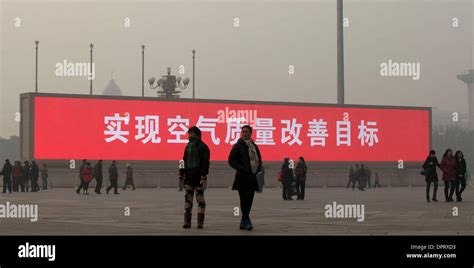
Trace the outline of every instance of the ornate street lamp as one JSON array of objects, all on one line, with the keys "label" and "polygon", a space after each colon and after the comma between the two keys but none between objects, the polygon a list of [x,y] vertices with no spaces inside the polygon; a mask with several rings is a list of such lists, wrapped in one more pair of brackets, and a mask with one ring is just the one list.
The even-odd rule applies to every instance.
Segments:
[{"label": "ornate street lamp", "polygon": [[[158,97],[165,98],[179,98],[179,95],[182,91],[175,89],[179,89],[183,90],[187,88],[191,78],[186,78],[182,79],[181,77],[177,77],[171,74],[171,69],[169,66],[167,69],[167,75],[163,75],[160,79],[156,81],[155,77],[151,77],[148,81],[152,90],[158,88]],[[155,86],[155,81],[157,82]]]}]

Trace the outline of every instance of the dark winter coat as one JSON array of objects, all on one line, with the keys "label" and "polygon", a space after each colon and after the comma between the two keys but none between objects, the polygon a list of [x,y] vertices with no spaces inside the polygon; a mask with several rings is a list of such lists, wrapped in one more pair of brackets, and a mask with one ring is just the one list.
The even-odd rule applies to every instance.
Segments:
[{"label": "dark winter coat", "polygon": [[103,177],[103,175],[102,164],[97,163],[94,167],[94,177],[97,179],[102,179]]},{"label": "dark winter coat", "polygon": [[464,158],[462,158],[460,162],[457,158],[456,161],[456,179],[465,179],[466,172],[467,168],[466,162]]},{"label": "dark winter coat", "polygon": [[126,174],[126,179],[133,179],[133,168],[131,167],[127,167]]},{"label": "dark winter coat", "polygon": [[110,180],[118,180],[118,173],[117,166],[114,164],[112,164],[109,168],[109,176]]},{"label": "dark winter coat", "polygon": [[36,164],[32,164],[31,167],[31,175],[32,179],[33,179],[37,180],[39,177],[39,166]]},{"label": "dark winter coat", "polygon": [[12,167],[11,163],[5,163],[2,169],[1,174],[1,176],[2,174],[4,179],[8,179],[10,180],[12,176],[13,166]]},{"label": "dark winter coat", "polygon": [[281,168],[282,176],[282,183],[285,184],[289,184],[293,183],[294,179],[294,176],[293,171],[289,166],[290,163],[288,162],[284,162]]},{"label": "dark winter coat", "polygon": [[436,171],[436,167],[439,167],[441,170],[441,167],[435,155],[434,157],[428,156],[423,165],[423,168],[425,172],[425,181],[428,182],[437,182],[438,180],[438,176]]},{"label": "dark winter coat", "polygon": [[132,183],[133,181],[133,168],[130,166],[128,166],[126,172],[126,182]]},{"label": "dark winter coat", "polygon": [[43,166],[40,170],[41,176],[42,179],[44,180],[48,178],[48,170],[47,168]]},{"label": "dark winter coat", "polygon": [[[251,190],[258,191],[258,185],[256,177],[256,174],[252,174],[252,172],[249,154],[249,150],[244,140],[241,137],[233,146],[230,153],[228,158],[228,162],[231,167],[236,170],[235,178],[233,183],[232,190]],[[259,162],[257,168],[257,174],[259,173],[262,167],[262,159],[261,154],[257,145],[252,141],[253,145],[255,146],[257,155],[259,159]]]},{"label": "dark winter coat", "polygon": [[440,165],[443,171],[443,175],[442,177],[443,181],[450,181],[455,180],[456,176],[456,159],[455,161],[454,157],[450,157],[446,156],[448,157],[444,157]]},{"label": "dark winter coat", "polygon": [[207,176],[209,172],[210,160],[210,151],[207,145],[200,139],[197,139],[195,145],[199,160],[199,170],[190,170],[187,165],[188,153],[185,147],[183,156],[184,164],[184,168],[179,170],[180,176],[184,176],[184,184],[187,185],[197,186],[201,186],[201,176]]},{"label": "dark winter coat", "polygon": [[31,170],[29,165],[24,165],[23,170],[23,178],[25,181],[25,182],[31,179]]},{"label": "dark winter coat", "polygon": [[299,163],[296,165],[295,172],[295,180],[298,182],[302,182],[306,181],[307,167],[308,166],[304,163]]}]

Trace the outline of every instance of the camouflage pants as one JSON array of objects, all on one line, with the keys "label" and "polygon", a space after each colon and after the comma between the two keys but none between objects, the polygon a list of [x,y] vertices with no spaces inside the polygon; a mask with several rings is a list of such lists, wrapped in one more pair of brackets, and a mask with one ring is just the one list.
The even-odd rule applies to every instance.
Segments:
[{"label": "camouflage pants", "polygon": [[185,191],[185,213],[192,213],[194,194],[195,192],[196,194],[196,200],[198,204],[198,213],[205,213],[205,205],[206,207],[204,196],[204,189],[203,187],[188,185],[184,185]]}]

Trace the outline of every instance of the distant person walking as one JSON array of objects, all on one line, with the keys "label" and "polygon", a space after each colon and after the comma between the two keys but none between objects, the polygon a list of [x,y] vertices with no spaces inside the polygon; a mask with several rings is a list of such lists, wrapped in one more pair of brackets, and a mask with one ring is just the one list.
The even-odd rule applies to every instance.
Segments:
[{"label": "distant person walking", "polygon": [[455,154],[456,166],[456,182],[455,180],[456,188],[456,196],[457,202],[462,202],[462,192],[465,190],[466,186],[466,181],[467,165],[462,152],[458,150]]},{"label": "distant person walking", "polygon": [[436,201],[438,201],[436,197],[437,193],[438,185],[438,176],[436,170],[437,167],[441,169],[441,167],[436,156],[436,154],[435,150],[431,150],[422,167],[423,167],[423,174],[425,175],[426,189],[426,198],[427,202],[430,202],[430,192],[431,184],[433,184],[433,194],[432,201],[438,202]]},{"label": "distant person walking", "polygon": [[83,170],[86,165],[87,161],[87,159],[83,159],[82,163],[79,169],[79,174],[80,184],[77,190],[76,191],[77,194],[80,194],[81,188],[82,190],[84,185],[83,178]]},{"label": "distant person walking", "polygon": [[206,204],[204,194],[205,189],[207,188],[207,176],[209,171],[210,159],[210,151],[207,145],[201,140],[201,131],[198,127],[194,126],[188,129],[188,139],[189,141],[185,148],[183,156],[184,164],[184,168],[180,169],[180,175],[179,179],[184,179],[185,198],[184,213],[184,222],[183,229],[191,228],[192,212],[194,197],[195,194],[198,206],[197,223],[197,228],[202,229],[204,224]]},{"label": "distant person walking", "polygon": [[87,162],[84,168],[83,167],[83,172],[82,176],[83,180],[83,193],[84,195],[88,195],[89,194],[88,192],[89,184],[92,180],[93,176],[93,169],[90,162]]},{"label": "distant person walking", "polygon": [[95,191],[93,191],[97,194],[101,194],[101,192],[103,181],[103,162],[102,160],[98,160],[97,164],[94,167],[94,177],[96,180],[96,184]]},{"label": "distant person walking", "polygon": [[10,162],[7,158],[1,172],[0,171],[0,175],[3,175],[3,193],[6,193],[7,190],[7,188],[10,194],[12,191],[12,179],[13,167]]},{"label": "distant person walking", "polygon": [[456,185],[456,161],[453,155],[453,151],[451,149],[447,149],[444,154],[440,165],[443,171],[443,175],[442,178],[444,182],[444,188],[445,200],[446,202],[450,202],[454,201],[452,198],[455,191]]},{"label": "distant person walking", "polygon": [[297,192],[297,200],[304,200],[305,196],[305,189],[307,170],[307,166],[303,157],[299,157],[295,170],[295,180]]},{"label": "distant person walking", "polygon": [[112,163],[109,168],[109,176],[110,184],[108,188],[106,189],[106,193],[109,194],[109,192],[113,187],[114,191],[114,194],[119,194],[117,190],[118,184],[118,171],[115,160],[113,160]]},{"label": "distant person walking", "polygon": [[21,187],[21,192],[25,192],[25,187],[23,179],[24,174],[23,173],[23,168],[20,161],[15,161],[15,164],[13,168],[13,192],[18,192],[20,189]]},{"label": "distant person walking", "polygon": [[359,188],[360,182],[360,168],[358,164],[356,164],[355,170],[353,172],[352,178],[353,176],[352,185],[352,190],[354,191],[356,183],[357,183],[357,184]]},{"label": "distant person walking", "polygon": [[127,163],[126,167],[126,171],[125,178],[126,176],[125,182],[123,188],[123,190],[126,190],[127,186],[130,185],[132,186],[132,190],[135,190],[133,175],[133,169],[129,163]]},{"label": "distant person walking", "polygon": [[294,176],[293,171],[290,167],[289,157],[285,157],[281,168],[282,180],[282,187],[283,185],[282,194],[283,200],[293,200],[292,197],[292,185],[294,181]]},{"label": "distant person walking", "polygon": [[363,191],[367,184],[367,174],[366,170],[364,166],[364,164],[362,164],[358,172],[358,178],[359,190]]},{"label": "distant person walking", "polygon": [[44,163],[40,170],[40,175],[42,182],[42,189],[45,190],[48,188],[48,170],[46,163],[45,165]]},{"label": "distant person walking", "polygon": [[354,171],[353,166],[351,166],[349,172],[348,176],[348,180],[346,188],[349,188],[354,179]]},{"label": "distant person walking", "polygon": [[372,173],[368,166],[366,166],[365,169],[366,176],[368,187],[369,188],[371,188],[372,187],[371,180]]},{"label": "distant person walking", "polygon": [[379,177],[378,172],[375,172],[374,177],[374,188],[381,188],[379,181]]},{"label": "distant person walking", "polygon": [[255,192],[258,188],[257,175],[260,171],[262,167],[262,157],[258,147],[251,138],[252,134],[252,127],[246,125],[241,128],[241,137],[233,146],[228,158],[228,163],[236,172],[233,184],[232,189],[238,191],[240,200],[240,204],[242,215],[239,228],[242,230],[245,229],[250,231],[254,228],[250,218],[250,214],[253,203]]},{"label": "distant person walking", "polygon": [[38,183],[39,177],[39,167],[35,161],[33,159],[31,167],[31,182],[32,192],[36,192],[40,190]]},{"label": "distant person walking", "polygon": [[29,162],[30,161],[24,161],[23,172],[23,181],[26,192],[28,192],[30,191],[31,179],[31,168]]}]

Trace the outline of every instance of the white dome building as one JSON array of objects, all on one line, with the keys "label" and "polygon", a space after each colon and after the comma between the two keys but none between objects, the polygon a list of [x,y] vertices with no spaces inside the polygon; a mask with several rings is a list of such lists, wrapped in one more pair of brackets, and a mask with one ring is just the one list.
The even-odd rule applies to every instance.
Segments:
[{"label": "white dome building", "polygon": [[111,79],[108,85],[104,89],[102,94],[104,95],[108,95],[121,96],[123,95],[121,90],[119,86],[116,83],[114,79]]}]

